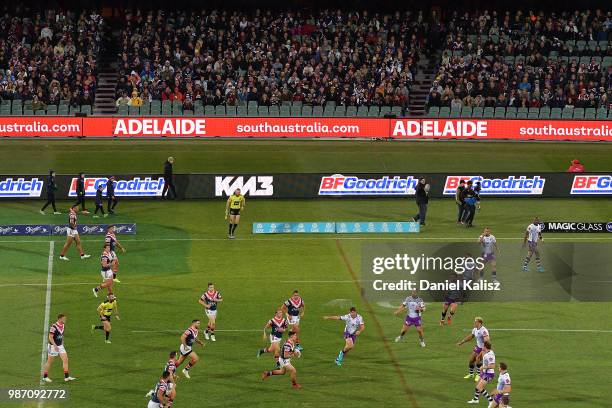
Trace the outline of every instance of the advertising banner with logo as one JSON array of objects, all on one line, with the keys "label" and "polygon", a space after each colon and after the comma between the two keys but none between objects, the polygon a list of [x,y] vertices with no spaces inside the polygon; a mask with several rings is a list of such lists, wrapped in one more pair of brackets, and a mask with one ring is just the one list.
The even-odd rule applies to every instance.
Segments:
[{"label": "advertising banner with logo", "polygon": [[606,233],[604,232],[612,233],[612,222],[579,222],[557,221],[547,221],[541,223],[544,232],[551,233],[557,232],[564,233]]},{"label": "advertising banner with logo", "polygon": [[[0,236],[38,236],[61,235],[66,235],[67,225],[55,225],[43,224],[29,225],[18,224],[14,225],[0,225]],[[80,235],[98,235],[105,234],[109,224],[83,224],[77,226]],[[128,224],[123,223],[119,224],[111,224],[115,226],[115,232],[118,234],[136,234],[136,224]]]},{"label": "advertising banner with logo", "polygon": [[253,223],[252,234],[281,234],[304,233],[310,234],[331,233],[345,234],[356,233],[416,233],[420,232],[420,225],[416,222],[401,222],[396,222],[271,222],[259,222]]},{"label": "advertising banner with logo", "polygon": [[612,120],[521,120],[463,118],[459,119],[403,119],[336,117],[182,117],[71,117],[63,116],[53,117],[11,116],[0,118],[0,137],[39,137],[44,138],[63,137],[176,138],[206,138],[210,137],[243,138],[357,138],[426,139],[527,140],[569,141],[612,141]]},{"label": "advertising banner with logo", "polygon": [[[302,173],[296,174],[283,173],[279,174],[176,174],[174,179],[179,197],[187,199],[225,199],[239,188],[247,198],[265,198],[296,199],[360,197],[403,198],[412,199],[419,178],[424,176],[431,187],[430,198],[453,198],[460,181],[470,181],[479,186],[481,197],[540,197],[544,198],[591,197],[612,197],[612,174],[530,173],[456,173],[452,174],[436,173],[422,174],[410,173]],[[115,175],[115,194],[127,198],[160,198],[164,184],[163,177],[158,174]],[[0,175],[0,199],[44,199],[46,175]],[[76,198],[76,177],[72,175],[57,175],[56,180],[58,187],[56,198],[60,200]],[[85,175],[86,196],[91,200],[98,186],[102,186],[104,195],[108,178],[104,175]]]}]

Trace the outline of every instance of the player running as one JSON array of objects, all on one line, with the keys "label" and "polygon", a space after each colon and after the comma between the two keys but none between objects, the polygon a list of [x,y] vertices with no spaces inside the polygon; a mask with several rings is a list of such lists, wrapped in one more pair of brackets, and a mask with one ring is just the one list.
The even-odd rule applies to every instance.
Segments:
[{"label": "player running", "polygon": [[497,387],[494,394],[493,400],[494,401],[490,403],[488,408],[507,407],[509,403],[509,395],[512,389],[510,376],[507,370],[508,368],[506,363],[502,362],[499,365],[499,375],[498,380]]},{"label": "player running", "polygon": [[479,402],[480,395],[484,396],[490,403],[494,400],[488,393],[486,389],[487,384],[491,382],[495,375],[495,354],[491,348],[491,344],[489,341],[485,341],[483,345],[483,364],[480,370],[480,377],[476,386],[474,396],[471,400],[467,401],[468,404],[478,404]]},{"label": "player running", "polygon": [[476,340],[476,345],[472,351],[469,362],[469,373],[464,377],[465,379],[474,378],[475,374],[475,368],[476,366],[480,367],[482,359],[484,343],[490,341],[490,336],[488,331],[484,325],[482,317],[476,317],[474,321],[474,327],[471,333],[459,342],[457,343],[458,347],[475,338]]},{"label": "player running", "polygon": [[291,363],[291,358],[295,356],[299,358],[301,354],[300,350],[296,347],[297,343],[297,333],[292,331],[288,333],[288,338],[283,346],[278,360],[280,367],[274,370],[264,371],[262,375],[262,381],[274,375],[283,375],[287,372],[289,372],[293,389],[300,389],[301,387],[297,382],[297,372],[295,368]]},{"label": "player running", "polygon": [[220,292],[216,291],[213,283],[209,282],[207,291],[200,297],[198,302],[205,307],[205,310],[208,320],[207,326],[204,335],[206,340],[211,340],[214,342],[216,341],[215,334],[216,321],[217,309],[217,303],[223,301],[223,299]]},{"label": "player running", "polygon": [[200,319],[195,319],[190,326],[181,336],[181,344],[179,350],[181,355],[175,365],[177,369],[189,355],[190,359],[186,367],[182,371],[183,375],[190,380],[189,370],[200,360],[198,356],[193,349],[193,343],[195,342],[203,347],[204,343],[200,340],[198,338],[200,323]]},{"label": "player running", "polygon": [[108,243],[109,245],[110,252],[112,256],[112,263],[111,267],[113,274],[113,282],[121,283],[117,276],[119,266],[119,262],[115,250],[117,247],[125,254],[125,249],[117,239],[115,233],[115,225],[111,225],[107,227],[107,231],[105,237],[105,243]]},{"label": "player running", "polygon": [[345,322],[345,329],[343,334],[345,341],[345,346],[339,353],[335,361],[336,365],[341,366],[345,355],[353,348],[358,336],[364,331],[365,327],[364,321],[361,315],[357,314],[356,307],[351,307],[348,314],[341,316],[324,316],[323,320],[340,320]]},{"label": "player running", "polygon": [[91,325],[92,332],[95,330],[103,330],[105,333],[105,343],[111,344],[110,338],[111,328],[111,318],[113,313],[115,313],[117,320],[120,320],[119,311],[118,309],[117,300],[113,294],[111,294],[106,297],[105,301],[100,304],[97,309],[97,312],[100,317],[100,321],[102,322],[102,325]]},{"label": "player running", "polygon": [[[496,252],[499,256],[499,248],[495,236],[491,234],[491,230],[489,227],[485,227],[482,234],[479,237],[479,243],[481,247],[481,255],[483,259],[485,265],[490,262],[491,268],[492,279],[495,283],[497,281],[496,260]],[[479,270],[479,278],[482,280],[484,277],[484,265],[483,268]]]},{"label": "player running", "polygon": [[305,308],[305,304],[298,291],[295,289],[291,297],[285,301],[281,307],[283,311],[286,315],[290,330],[299,333],[300,331],[300,321],[304,316]]},{"label": "player running", "polygon": [[280,354],[280,344],[283,334],[288,327],[288,321],[284,318],[282,309],[278,309],[273,318],[269,320],[264,328],[263,335],[263,339],[266,340],[267,329],[270,329],[269,340],[271,345],[267,348],[258,349],[257,357],[259,357],[265,353],[274,353],[274,357],[277,361]]},{"label": "player running", "polygon": [[147,408],[166,408],[171,406],[171,402],[167,395],[169,387],[168,380],[169,382],[170,374],[168,371],[164,371],[160,379],[157,383],[149,401]]},{"label": "player running", "polygon": [[[445,322],[449,325],[452,325],[452,320],[456,312],[458,305],[460,304],[463,297],[463,292],[459,288],[455,288],[448,291],[445,295],[443,305],[443,309],[441,313],[440,326],[444,326]],[[457,275],[453,275],[452,278],[458,285],[461,281]]]},{"label": "player running", "polygon": [[92,290],[94,296],[98,298],[98,293],[101,289],[106,288],[109,296],[112,295],[113,278],[112,265],[113,258],[110,249],[110,244],[106,243],[105,242],[101,256],[101,274],[103,282]]},{"label": "player running", "polygon": [[531,261],[531,257],[535,254],[536,267],[538,272],[544,272],[538,247],[538,242],[543,241],[542,234],[542,227],[539,218],[535,217],[532,223],[526,229],[523,241],[523,248],[527,246],[528,250],[528,253],[524,260],[523,265],[523,271],[528,272],[529,270],[528,265]]},{"label": "player running", "polygon": [[64,336],[65,324],[67,319],[64,314],[59,314],[57,317],[57,321],[50,327],[48,335],[47,360],[43,368],[43,375],[42,382],[51,383],[52,381],[48,376],[49,370],[54,360],[58,355],[62,361],[65,382],[76,380],[76,378],[70,376],[69,373],[68,356],[64,346]]},{"label": "player running", "polygon": [[80,259],[85,259],[90,258],[90,255],[84,253],[81,243],[80,237],[77,228],[77,209],[79,205],[75,204],[70,207],[69,214],[69,224],[67,228],[67,238],[65,243],[60,253],[60,259],[66,261],[70,260],[65,255],[68,249],[69,249],[74,241],[80,254]]},{"label": "player running", "polygon": [[[168,407],[170,407],[176,395],[176,384],[178,377],[176,374],[176,361],[177,351],[170,351],[169,358],[164,367],[163,372],[167,372],[170,374],[167,380],[167,386],[166,395],[168,399]],[[151,389],[144,397],[151,397],[155,393],[155,389]]]},{"label": "player running", "polygon": [[232,195],[228,199],[226,203],[225,214],[225,219],[229,217],[228,238],[232,239],[236,238],[234,234],[240,220],[240,211],[245,209],[245,197],[241,193],[241,189],[236,189]]},{"label": "player running", "polygon": [[406,315],[405,320],[400,333],[395,339],[395,343],[403,339],[410,326],[415,326],[419,336],[419,342],[421,347],[426,347],[424,339],[424,333],[421,320],[421,313],[426,310],[424,301],[419,297],[416,290],[412,290],[411,295],[407,297],[397,310],[394,313],[396,316],[406,309],[408,311]]}]

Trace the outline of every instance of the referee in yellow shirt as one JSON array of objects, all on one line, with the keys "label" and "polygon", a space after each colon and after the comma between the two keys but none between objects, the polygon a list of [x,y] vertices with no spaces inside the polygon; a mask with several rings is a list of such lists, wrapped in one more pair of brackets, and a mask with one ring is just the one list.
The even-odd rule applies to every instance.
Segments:
[{"label": "referee in yellow shirt", "polygon": [[98,314],[103,325],[91,325],[92,332],[97,329],[104,330],[105,334],[105,341],[108,345],[112,342],[110,340],[111,324],[111,317],[114,312],[118,320],[120,320],[118,308],[117,301],[114,295],[111,294],[106,297],[105,301],[100,304],[97,309]]},{"label": "referee in yellow shirt", "polygon": [[236,189],[232,195],[228,199],[226,203],[225,215],[225,219],[229,218],[228,234],[228,238],[233,239],[235,238],[234,234],[237,227],[239,223],[240,217],[240,211],[245,209],[245,197],[241,193],[241,189]]}]

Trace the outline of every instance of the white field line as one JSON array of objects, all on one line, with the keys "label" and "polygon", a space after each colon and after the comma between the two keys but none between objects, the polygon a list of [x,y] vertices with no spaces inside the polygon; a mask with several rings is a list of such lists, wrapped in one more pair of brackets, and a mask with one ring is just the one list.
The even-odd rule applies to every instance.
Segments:
[{"label": "white field line", "polygon": [[[161,330],[132,330],[131,333],[182,333],[185,331],[183,330],[173,329],[169,329],[165,330],[159,329]],[[262,329],[215,329],[215,332],[262,332]]]},{"label": "white field line", "polygon": [[[518,332],[539,332],[562,333],[612,333],[612,330],[588,329],[561,329],[539,328],[489,328],[489,331],[493,332],[497,331]],[[472,331],[469,329],[465,329],[462,331]]]},{"label": "white field line", "polygon": [[[373,237],[349,237],[340,235],[319,237],[305,236],[300,237],[294,236],[289,236],[288,233],[285,237],[265,238],[254,239],[252,238],[238,238],[231,241],[254,241],[258,242],[275,241],[295,241],[348,240],[355,240],[372,241],[376,240],[389,241],[454,241],[477,242],[477,237],[472,238],[466,237],[422,237],[418,236],[410,237],[383,237],[379,236]],[[230,241],[229,238],[200,238],[195,237],[191,238],[122,238],[120,242],[152,242],[175,241]],[[608,241],[612,240],[612,236],[603,236],[601,237],[546,237],[544,244],[549,241],[573,242],[576,241]],[[30,239],[18,240],[17,239],[5,240],[0,237],[0,244],[5,243],[31,243],[50,242],[45,240],[34,240]],[[523,237],[495,237],[499,241],[522,241]],[[102,238],[98,239],[81,239],[82,242],[101,242]]]},{"label": "white field line", "polygon": [[[4,284],[0,284],[0,288],[5,287],[9,287],[30,286],[34,287],[39,286],[48,286],[46,285],[55,286],[64,286],[87,285],[91,285],[95,286],[100,283],[97,281],[90,282],[86,282],[66,283],[46,283],[48,284],[42,283],[22,283]],[[122,283],[122,285],[129,285],[129,281],[125,283]]]},{"label": "white field line", "polygon": [[[50,315],[52,280],[53,267],[54,251],[54,241],[49,241],[48,270],[46,288],[45,311],[42,342],[40,378],[42,378],[43,371],[46,360],[46,355],[48,340],[48,335]],[[38,402],[38,408],[44,406],[44,400],[42,397]]]}]

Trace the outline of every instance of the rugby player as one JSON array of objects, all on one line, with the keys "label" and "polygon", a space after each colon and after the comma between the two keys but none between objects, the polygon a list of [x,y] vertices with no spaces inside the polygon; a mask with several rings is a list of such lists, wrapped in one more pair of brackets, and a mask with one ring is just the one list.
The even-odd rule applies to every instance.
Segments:
[{"label": "rugby player", "polygon": [[298,291],[295,289],[291,297],[285,301],[281,307],[282,310],[286,315],[290,330],[299,333],[300,329],[299,325],[301,320],[304,316],[305,308],[305,304]]},{"label": "rugby player", "polygon": [[213,282],[208,283],[208,287],[207,291],[203,293],[198,302],[203,306],[204,306],[208,321],[206,329],[204,333],[205,339],[208,340],[216,341],[215,334],[216,321],[217,309],[217,303],[223,301],[223,299],[220,292],[216,291]]},{"label": "rugby player", "polygon": [[364,331],[365,327],[364,321],[361,315],[357,314],[356,307],[351,307],[348,314],[341,316],[324,316],[323,319],[328,320],[340,320],[345,322],[345,329],[343,333],[345,341],[345,345],[341,350],[335,360],[336,365],[341,366],[345,355],[353,348],[358,336]]},{"label": "rugby player", "polygon": [[489,341],[485,341],[483,345],[483,364],[480,370],[480,377],[476,386],[474,396],[472,399],[467,401],[468,404],[478,404],[479,402],[480,395],[484,396],[491,403],[493,399],[486,390],[487,384],[491,382],[495,375],[495,354],[491,348],[491,344]]},{"label": "rugby player", "polygon": [[[167,380],[167,386],[166,395],[168,398],[168,406],[170,407],[176,395],[176,384],[178,377],[176,374],[176,361],[177,351],[170,351],[169,358],[164,367],[163,372],[167,372],[170,374]],[[144,397],[151,397],[155,393],[155,389],[151,389]]]},{"label": "rugby player", "polygon": [[541,231],[542,229],[540,221],[538,217],[535,217],[533,221],[527,228],[524,235],[523,244],[523,248],[527,246],[528,250],[527,256],[525,258],[523,264],[523,271],[527,272],[529,271],[528,266],[530,262],[533,255],[535,255],[536,266],[538,272],[544,272],[538,247],[538,243],[543,240]]},{"label": "rugby player", "polygon": [[68,356],[64,346],[64,338],[65,324],[67,319],[64,314],[59,314],[55,323],[50,326],[48,337],[47,360],[43,367],[43,376],[42,381],[48,383],[53,382],[48,376],[49,370],[54,360],[58,355],[62,361],[65,382],[76,380],[76,378],[69,376],[69,365]]},{"label": "rugby player", "polygon": [[264,371],[262,375],[262,381],[274,375],[283,375],[287,372],[289,372],[293,389],[300,389],[301,387],[297,382],[297,372],[295,368],[291,363],[291,358],[295,356],[299,358],[301,356],[301,352],[297,348],[297,332],[290,331],[287,339],[283,346],[278,360],[281,367],[274,370]]},{"label": "rugby player", "polygon": [[288,321],[284,318],[282,309],[278,309],[273,318],[269,320],[264,328],[263,335],[263,339],[266,340],[267,329],[270,329],[269,340],[271,345],[267,348],[258,349],[257,357],[259,357],[265,353],[274,353],[274,357],[277,361],[280,354],[280,344],[283,334],[288,327]]},{"label": "rugby player", "polygon": [[240,220],[240,211],[245,209],[245,197],[241,193],[241,189],[236,189],[232,195],[228,199],[226,203],[225,214],[225,219],[229,218],[228,234],[228,238],[232,239],[236,238],[234,234]]},{"label": "rugby player", "polygon": [[84,253],[81,243],[79,234],[77,228],[77,209],[79,205],[75,204],[70,207],[69,214],[69,224],[67,230],[67,238],[65,243],[60,253],[60,259],[66,261],[70,260],[65,256],[68,249],[69,249],[74,241],[80,254],[81,259],[85,259],[90,258],[90,255]]},{"label": "rugby player", "polygon": [[[479,236],[479,243],[481,246],[481,255],[484,261],[484,264],[491,263],[491,269],[492,279],[495,283],[497,281],[496,262],[496,253],[499,254],[499,248],[495,236],[491,234],[491,230],[489,227],[485,227],[483,231],[482,235]],[[484,266],[479,272],[479,276],[481,280],[484,278]]]},{"label": "rugby player", "polygon": [[95,297],[98,297],[98,293],[102,288],[107,288],[108,296],[112,294],[113,279],[112,266],[112,255],[110,249],[110,244],[106,243],[105,242],[101,256],[101,274],[103,281],[100,285],[92,289],[92,291]]},{"label": "rugby player", "polygon": [[[448,325],[452,325],[452,320],[456,312],[457,308],[463,297],[462,292],[459,288],[455,289],[452,289],[447,292],[444,299],[443,305],[443,309],[441,313],[440,326],[442,326],[445,324],[445,320]],[[458,285],[461,281],[456,275],[453,275],[452,278]]]},{"label": "rugby player", "polygon": [[105,243],[108,243],[110,251],[112,258],[111,268],[113,272],[113,281],[119,283],[121,282],[117,278],[118,269],[119,265],[118,258],[115,251],[116,247],[117,247],[125,254],[125,249],[117,239],[115,233],[115,225],[111,225],[107,227],[107,231],[105,237]]},{"label": "rugby player", "polygon": [[[512,389],[510,376],[507,370],[508,368],[506,363],[502,362],[499,365],[499,375],[498,380],[497,387],[494,393],[493,401],[490,403],[488,408],[506,407],[509,403],[509,394]],[[505,401],[501,402],[503,398]]]},{"label": "rugby player", "polygon": [[111,318],[113,313],[115,313],[117,320],[120,320],[119,312],[118,309],[117,300],[113,294],[109,294],[105,300],[105,301],[100,304],[97,309],[98,314],[103,325],[91,325],[92,331],[97,330],[103,330],[105,333],[105,343],[111,344],[110,338],[111,328]]},{"label": "rugby player", "polygon": [[147,408],[164,408],[169,407],[169,399],[167,396],[168,388],[168,381],[170,377],[170,373],[168,371],[164,371],[161,377],[157,383],[155,387],[154,391],[151,396],[151,399],[148,404]]},{"label": "rugby player", "polygon": [[419,336],[420,347],[425,347],[424,334],[421,318],[421,313],[426,310],[425,303],[418,295],[417,290],[412,290],[411,295],[407,297],[397,310],[394,313],[396,316],[405,310],[408,310],[400,334],[395,338],[395,342],[398,342],[403,339],[410,326],[415,326]]},{"label": "rugby player", "polygon": [[472,351],[469,361],[469,373],[463,378],[467,379],[472,378],[476,375],[475,370],[476,365],[480,368],[482,359],[484,343],[490,341],[490,336],[488,331],[484,325],[482,317],[476,317],[474,321],[474,326],[471,333],[456,344],[460,346],[469,341],[476,338],[476,345]]},{"label": "rugby player", "polygon": [[198,338],[200,323],[200,319],[194,319],[189,328],[185,330],[181,337],[181,344],[179,350],[181,355],[175,365],[177,369],[189,355],[190,359],[186,367],[181,371],[186,378],[190,379],[189,370],[199,361],[199,357],[193,350],[193,343],[195,342],[204,347],[204,343],[200,340]]}]

